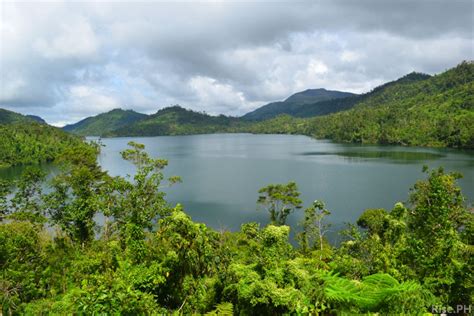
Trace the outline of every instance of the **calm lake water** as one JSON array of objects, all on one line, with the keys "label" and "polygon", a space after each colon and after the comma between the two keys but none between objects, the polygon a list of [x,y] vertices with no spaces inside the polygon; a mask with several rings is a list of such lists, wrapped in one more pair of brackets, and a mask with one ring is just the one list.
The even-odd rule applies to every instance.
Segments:
[{"label": "calm lake water", "polygon": [[[423,164],[432,167],[443,166],[446,170],[461,172],[464,176],[460,183],[470,203],[474,199],[474,152],[443,149],[415,148],[388,146],[364,146],[332,143],[303,136],[281,135],[215,134],[209,135],[119,138],[101,139],[104,146],[98,162],[112,175],[132,174],[134,170],[131,164],[122,160],[120,154],[131,140],[145,144],[147,150],[152,156],[169,159],[169,165],[165,171],[165,175],[180,175],[184,182],[166,190],[169,203],[181,203],[195,221],[203,222],[217,229],[237,230],[242,223],[253,221],[267,223],[268,215],[262,210],[257,210],[258,189],[272,183],[297,182],[306,206],[316,199],[323,200],[332,214],[328,219],[336,230],[348,222],[354,222],[366,208],[391,208],[397,201],[408,201],[409,189],[417,180],[426,177],[421,171]],[[289,223],[294,228],[303,215],[301,211],[289,217]],[[1,170],[0,177],[13,177],[18,170]]]},{"label": "calm lake water", "polygon": [[[166,175],[180,175],[184,181],[167,190],[167,200],[172,203],[181,203],[195,221],[203,222],[217,229],[237,230],[242,223],[253,221],[267,223],[268,215],[262,210],[257,210],[258,189],[269,184],[296,181],[306,206],[316,199],[323,200],[332,214],[328,219],[334,226],[335,230],[348,222],[354,222],[366,208],[391,208],[397,201],[408,201],[409,188],[419,179],[426,176],[421,172],[423,164],[432,167],[443,166],[446,170],[461,172],[464,176],[460,183],[466,196],[472,203],[474,196],[474,153],[453,150],[383,146],[363,146],[331,143],[303,136],[283,135],[215,134],[207,135],[130,138],[115,138],[101,139],[105,146],[99,158],[100,164],[113,175],[124,175],[133,173],[132,165],[122,160],[120,154],[131,140],[145,144],[147,150],[152,156],[169,159],[169,165],[166,169]],[[289,218],[290,225],[296,225],[303,215],[302,210]]]}]

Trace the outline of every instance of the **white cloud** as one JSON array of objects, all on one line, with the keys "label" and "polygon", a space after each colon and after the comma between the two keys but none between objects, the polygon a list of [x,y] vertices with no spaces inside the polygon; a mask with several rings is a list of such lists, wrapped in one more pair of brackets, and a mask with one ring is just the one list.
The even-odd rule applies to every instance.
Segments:
[{"label": "white cloud", "polygon": [[241,114],[242,109],[247,110],[253,106],[245,99],[243,92],[235,91],[232,85],[220,83],[216,80],[208,77],[196,76],[189,81],[189,85],[197,97],[197,106],[196,110],[205,109],[208,113],[216,115],[225,112],[229,114]]},{"label": "white cloud", "polygon": [[60,24],[58,32],[53,38],[39,38],[34,41],[33,46],[38,53],[47,58],[74,58],[91,57],[95,56],[99,47],[99,42],[90,24],[83,18],[80,18],[75,21],[70,21]]},{"label": "white cloud", "polygon": [[48,122],[70,122],[117,107],[125,107],[148,113],[154,112],[159,108],[177,103],[187,107],[212,113],[239,115],[267,102],[283,99],[295,92],[310,88],[324,88],[363,93],[384,82],[395,79],[413,70],[434,73],[453,67],[462,60],[473,58],[472,2],[468,0],[446,1],[376,1],[362,0],[355,2],[322,0],[315,2],[219,2],[197,3],[145,2],[137,4],[114,2],[86,2],[22,3],[0,2],[0,107],[43,116]]}]

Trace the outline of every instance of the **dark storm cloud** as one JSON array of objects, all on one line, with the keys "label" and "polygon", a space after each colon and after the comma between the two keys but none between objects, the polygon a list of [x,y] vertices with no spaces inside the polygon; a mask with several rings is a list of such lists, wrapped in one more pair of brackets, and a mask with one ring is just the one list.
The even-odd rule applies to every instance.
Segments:
[{"label": "dark storm cloud", "polygon": [[460,60],[473,58],[473,5],[471,1],[342,1],[302,2],[243,2],[217,1],[194,4],[189,2],[99,3],[2,3],[0,29],[0,106],[27,113],[42,115],[50,122],[60,124],[121,106],[152,113],[158,108],[175,103],[212,113],[241,114],[266,102],[283,98],[298,90],[319,87],[364,92],[385,81],[395,79],[413,70],[435,73],[456,65]]}]

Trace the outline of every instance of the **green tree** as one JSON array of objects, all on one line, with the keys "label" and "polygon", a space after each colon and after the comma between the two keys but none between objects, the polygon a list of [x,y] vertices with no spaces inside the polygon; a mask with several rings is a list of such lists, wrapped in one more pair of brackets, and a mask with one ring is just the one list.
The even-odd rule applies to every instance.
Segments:
[{"label": "green tree", "polygon": [[285,225],[287,217],[295,210],[302,208],[302,200],[299,198],[300,194],[295,182],[290,182],[287,184],[273,184],[262,188],[258,191],[259,195],[257,202],[260,205],[269,212],[270,218],[270,222],[275,225]]},{"label": "green tree", "polygon": [[474,289],[468,285],[472,275],[472,262],[469,248],[473,245],[466,245],[462,239],[462,233],[472,220],[472,216],[467,210],[461,190],[456,181],[461,175],[454,173],[445,173],[443,168],[430,171],[428,179],[415,183],[410,199],[413,206],[407,219],[409,236],[405,250],[407,262],[420,280],[446,303],[452,305],[461,304],[470,300]]},{"label": "green tree", "polygon": [[127,143],[131,148],[121,152],[123,159],[132,162],[136,168],[133,179],[118,177],[113,178],[111,185],[111,189],[108,194],[109,199],[106,199],[106,215],[112,215],[121,234],[122,240],[130,246],[134,248],[132,251],[135,257],[140,257],[141,249],[143,250],[143,242],[145,230],[150,230],[157,221],[159,216],[164,216],[170,213],[170,209],[164,198],[166,194],[161,190],[166,186],[171,185],[180,181],[180,178],[175,176],[167,179],[167,183],[163,183],[164,178],[163,171],[167,164],[167,160],[161,159],[152,159],[144,150],[146,146],[133,142]]},{"label": "green tree", "polygon": [[45,198],[47,205],[47,209],[53,224],[57,225],[73,239],[83,244],[92,240],[94,236],[96,225],[94,217],[100,210],[100,200],[104,198],[102,194],[102,189],[110,179],[96,162],[96,156],[99,149],[96,145],[85,150],[81,148],[74,148],[66,151],[61,160],[62,164],[62,172],[52,179],[52,190]]},{"label": "green tree", "polygon": [[8,181],[0,179],[0,222],[2,221],[9,210],[9,208],[8,204],[9,200],[8,197],[11,192],[11,183]]},{"label": "green tree", "polygon": [[46,220],[44,214],[42,187],[46,176],[44,172],[37,167],[27,167],[19,179],[15,184],[15,189],[13,198],[10,201],[10,210],[11,214],[9,218],[13,218],[21,220],[28,220],[35,223],[44,223]]},{"label": "green tree", "polygon": [[323,202],[315,200],[311,206],[305,209],[305,214],[301,224],[303,231],[297,235],[303,253],[306,253],[311,250],[319,249],[320,253],[320,259],[322,259],[323,253],[323,248],[325,243],[324,238],[325,235],[329,230],[330,225],[324,223],[325,216],[326,217],[332,213],[324,207],[325,206]]}]

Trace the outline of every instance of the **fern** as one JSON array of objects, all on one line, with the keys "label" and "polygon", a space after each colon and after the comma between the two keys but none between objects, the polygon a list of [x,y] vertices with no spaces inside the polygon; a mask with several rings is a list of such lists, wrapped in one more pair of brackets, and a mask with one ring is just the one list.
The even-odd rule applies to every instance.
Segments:
[{"label": "fern", "polygon": [[361,281],[350,280],[331,273],[328,273],[322,277],[325,282],[325,294],[328,301],[334,306],[339,308],[351,310],[355,308],[361,311],[373,311],[383,309],[402,311],[410,311],[423,309],[429,299],[429,295],[423,295],[427,294],[418,283],[411,281],[400,283],[390,275],[380,273],[368,276]]},{"label": "fern", "polygon": [[222,302],[224,303],[217,304],[215,309],[214,310],[207,313],[205,315],[209,316],[220,315],[233,315],[233,304],[228,302]]}]

